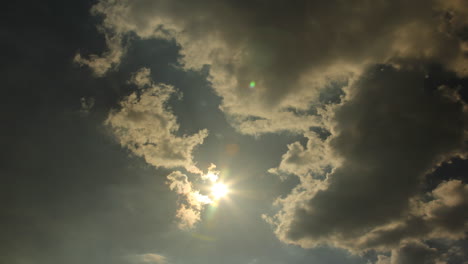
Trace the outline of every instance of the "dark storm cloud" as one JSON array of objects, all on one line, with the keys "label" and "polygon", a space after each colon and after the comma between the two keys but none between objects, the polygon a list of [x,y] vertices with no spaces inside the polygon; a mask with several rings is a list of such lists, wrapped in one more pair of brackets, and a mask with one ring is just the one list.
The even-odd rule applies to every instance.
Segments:
[{"label": "dark storm cloud", "polygon": [[[333,135],[320,145],[318,139],[311,137],[306,149],[298,143],[291,144],[276,172],[294,173],[299,176],[302,182],[290,195],[277,202],[285,208],[276,217],[277,235],[286,242],[298,244],[305,247],[312,247],[318,244],[327,244],[359,250],[370,248],[391,248],[407,238],[426,238],[437,237],[458,239],[463,238],[468,218],[466,204],[468,200],[466,193],[468,187],[459,181],[451,181],[440,184],[431,194],[433,201],[423,202],[420,196],[424,176],[444,161],[456,156],[462,157],[466,155],[467,105],[458,98],[455,88],[441,87],[436,90],[424,89],[424,73],[397,69],[381,66],[369,71],[351,87],[343,104],[337,106],[330,120],[330,129]],[[321,165],[324,157],[335,159],[335,168],[324,181],[312,179],[321,172],[312,164]]]},{"label": "dark storm cloud", "polygon": [[[364,66],[374,63],[397,63],[401,58],[423,61],[436,61],[464,76],[467,72],[465,53],[467,48],[461,33],[466,23],[466,5],[461,1],[338,1],[234,1],[169,1],[163,0],[123,1],[111,1],[103,0],[94,6],[92,13],[103,18],[101,27],[109,42],[109,51],[98,57],[93,55],[88,60],[77,54],[76,62],[91,66],[98,75],[117,65],[124,54],[125,47],[120,43],[126,34],[133,33],[142,38],[174,38],[181,47],[181,63],[185,69],[199,69],[206,64],[210,65],[210,74],[214,89],[223,99],[221,107],[230,117],[231,123],[241,132],[251,134],[288,130],[302,133],[311,126],[320,124],[320,120],[306,114],[298,114],[291,109],[307,110],[320,96],[320,90],[332,80],[356,78],[362,71]],[[249,87],[251,81],[256,83]]]}]

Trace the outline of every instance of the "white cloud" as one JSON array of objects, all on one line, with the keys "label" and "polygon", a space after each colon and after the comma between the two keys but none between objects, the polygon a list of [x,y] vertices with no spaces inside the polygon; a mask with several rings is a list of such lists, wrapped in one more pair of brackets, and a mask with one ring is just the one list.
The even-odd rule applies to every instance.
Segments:
[{"label": "white cloud", "polygon": [[168,100],[175,90],[172,86],[161,84],[154,84],[150,78],[148,69],[142,69],[132,79],[136,85],[142,88],[147,87],[140,93],[134,92],[120,102],[120,109],[112,110],[105,123],[110,126],[114,135],[121,145],[131,150],[134,154],[142,157],[150,164],[156,167],[174,168],[179,167],[183,167],[188,171],[195,173],[201,173],[192,160],[192,152],[198,145],[202,144],[204,139],[208,134],[207,130],[200,130],[197,134],[178,136],[175,135],[179,128],[176,117],[170,110],[167,105]]},{"label": "white cloud", "polygon": [[189,229],[194,228],[196,224],[200,221],[200,214],[204,206],[212,202],[208,196],[201,194],[198,190],[194,190],[192,184],[189,180],[187,175],[184,174],[179,171],[175,171],[167,176],[168,182],[170,189],[174,191],[182,197],[179,201],[179,207],[176,213],[176,217],[179,221],[178,224],[179,228],[184,229]]}]

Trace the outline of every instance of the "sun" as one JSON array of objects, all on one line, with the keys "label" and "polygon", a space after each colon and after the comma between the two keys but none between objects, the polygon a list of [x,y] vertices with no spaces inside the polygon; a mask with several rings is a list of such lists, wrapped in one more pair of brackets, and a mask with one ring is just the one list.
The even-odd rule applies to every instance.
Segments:
[{"label": "sun", "polygon": [[222,183],[215,183],[211,188],[211,193],[215,199],[219,199],[227,195],[229,191],[228,186]]}]

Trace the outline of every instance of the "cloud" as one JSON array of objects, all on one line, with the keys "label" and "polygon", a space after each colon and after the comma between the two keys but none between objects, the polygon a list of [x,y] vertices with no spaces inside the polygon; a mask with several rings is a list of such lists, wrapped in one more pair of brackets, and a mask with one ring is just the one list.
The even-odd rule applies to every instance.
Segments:
[{"label": "cloud", "polygon": [[392,253],[392,264],[411,264],[415,263],[428,264],[435,264],[441,262],[436,262],[437,250],[421,243],[414,242],[412,243],[406,243],[400,248]]},{"label": "cloud", "polygon": [[412,264],[416,263],[427,264],[442,264],[453,263],[449,261],[449,253],[443,253],[436,249],[437,248],[432,248],[423,243],[416,241],[404,241],[399,248],[393,250],[390,257],[383,255],[379,255],[376,264]]},{"label": "cloud", "polygon": [[[306,247],[313,247],[324,244],[345,248],[355,252],[370,249],[387,251],[400,245],[401,241],[437,238],[460,239],[467,230],[467,209],[468,197],[466,193],[468,186],[459,181],[450,181],[441,184],[429,194],[431,201],[424,200],[424,194],[420,192],[425,175],[437,167],[441,162],[466,155],[467,115],[467,106],[455,96],[456,90],[445,86],[433,91],[423,89],[424,72],[401,70],[390,67],[376,68],[370,70],[347,91],[348,95],[341,105],[330,109],[333,114],[328,122],[332,136],[322,140],[309,134],[306,148],[297,142],[290,145],[278,168],[272,170],[277,173],[292,173],[298,175],[301,182],[289,195],[276,202],[282,209],[275,217],[266,219],[276,227],[276,234],[282,241]],[[383,256],[379,261],[385,263]],[[333,168],[326,168],[329,163]]]},{"label": "cloud", "polygon": [[207,196],[202,194],[197,190],[193,190],[192,184],[189,180],[187,176],[179,171],[175,171],[167,176],[169,188],[179,194],[181,198],[179,201],[179,208],[176,213],[176,217],[179,221],[178,225],[180,229],[189,229],[193,228],[200,219],[200,213],[205,205],[209,204],[213,201]]},{"label": "cloud", "polygon": [[269,169],[269,172],[282,176],[285,174],[294,174],[300,177],[312,175],[316,177],[324,176],[324,171],[333,166],[338,166],[338,161],[333,154],[329,145],[323,143],[322,141],[316,133],[310,131],[303,134],[308,140],[305,148],[299,141],[288,145],[288,150],[282,157],[280,165],[276,168]]},{"label": "cloud", "polygon": [[168,264],[167,258],[162,255],[158,254],[150,253],[146,253],[148,254],[143,254],[135,255],[127,257],[127,260],[133,264]]},{"label": "cloud", "polygon": [[[102,27],[107,35],[118,40],[130,33],[142,39],[158,38],[175,40],[180,47],[180,63],[183,68],[198,70],[209,64],[209,78],[215,91],[222,99],[221,109],[232,126],[242,133],[253,135],[285,131],[302,134],[308,139],[305,147],[299,142],[290,144],[278,167],[269,171],[280,175],[296,174],[301,182],[288,196],[279,198],[276,203],[281,209],[274,217],[264,217],[275,226],[275,234],[284,242],[309,247],[325,244],[345,248],[355,252],[370,249],[395,252],[391,257],[391,263],[420,258],[432,250],[419,242],[424,239],[438,238],[459,239],[466,227],[464,183],[452,181],[440,185],[428,195],[433,201],[426,201],[420,189],[425,175],[453,157],[466,157],[467,107],[453,87],[441,86],[437,91],[424,88],[425,73],[429,65],[437,64],[461,77],[468,77],[468,37],[465,32],[468,21],[468,4],[463,0],[367,1],[238,1],[101,0],[93,8],[93,13],[103,17]],[[202,131],[192,138],[173,164],[192,164],[190,152],[206,136]],[[199,220],[199,212],[185,203],[179,211],[193,223]],[[131,148],[146,125],[122,142]],[[138,153],[152,163],[163,164],[159,158],[151,159],[150,150]],[[311,127],[319,127],[331,133],[326,138],[311,131]],[[387,264],[390,258],[381,255],[378,261]],[[109,50],[126,50],[120,41],[120,49],[109,46]],[[119,58],[108,64],[117,65],[122,56],[109,56]],[[138,99],[134,95],[122,108]],[[138,140],[138,146],[147,146],[146,141]],[[131,112],[122,116],[133,120]],[[142,79],[134,76],[135,83]]]},{"label": "cloud", "polygon": [[126,49],[123,45],[122,41],[122,37],[120,34],[116,34],[106,33],[105,29],[101,28],[101,32],[105,35],[105,39],[108,50],[101,55],[91,55],[87,58],[83,57],[80,53],[76,54],[74,58],[74,62],[81,66],[88,66],[93,72],[97,77],[101,77],[105,75],[109,70],[114,69],[120,64],[121,58],[125,55]]},{"label": "cloud", "polygon": [[383,255],[378,255],[378,258],[376,262],[374,263],[377,264],[391,264],[391,257],[390,257]]},{"label": "cloud", "polygon": [[410,216],[403,220],[396,221],[385,227],[376,229],[367,234],[365,239],[367,246],[371,246],[383,244],[396,244],[407,237],[412,238],[428,239],[439,238],[456,240],[465,238],[465,233],[468,229],[468,185],[458,180],[453,180],[442,183],[428,195],[432,200],[428,202],[423,202],[419,200],[410,207]]},{"label": "cloud", "polygon": [[[135,85],[140,89],[121,101],[119,109],[111,111],[105,123],[109,125],[118,142],[136,155],[144,158],[146,162],[156,167],[173,168],[184,168],[189,172],[202,176],[202,172],[193,162],[193,151],[208,135],[207,130],[202,130],[195,134],[179,136],[175,134],[179,128],[176,117],[167,105],[169,99],[176,90],[171,86],[160,84],[154,84],[150,77],[150,69],[143,68],[132,75],[130,83]],[[211,202],[210,198],[193,189],[192,184],[186,175],[179,171],[174,171],[167,176],[169,188],[174,191],[180,196],[179,205],[176,216],[179,220],[179,228],[184,229],[192,229],[200,219],[200,212],[203,206]]]},{"label": "cloud", "polygon": [[[468,74],[466,55],[468,45],[464,29],[467,22],[467,9],[465,1],[458,0],[379,1],[297,1],[293,3],[283,0],[267,1],[192,1],[146,0],[140,1],[118,0],[101,0],[92,9],[92,13],[103,18],[101,29],[107,37],[109,51],[100,56],[91,56],[90,60],[77,59],[102,74],[113,65],[117,65],[123,55],[122,36],[132,33],[143,39],[155,38],[175,39],[181,49],[181,64],[186,69],[200,69],[204,65],[210,65],[210,80],[214,89],[223,98],[221,109],[226,113],[231,124],[241,132],[254,135],[281,131],[306,132],[309,127],[322,125],[320,118],[310,112],[320,100],[321,95],[338,80],[344,83],[349,83],[358,78],[367,65],[378,63],[390,63],[404,67],[406,61],[412,61],[411,68],[426,62],[439,63],[463,76]],[[249,84],[253,81],[257,84],[253,88]]]},{"label": "cloud", "polygon": [[132,82],[143,90],[140,92],[135,92],[123,99],[120,103],[120,108],[111,111],[105,123],[109,125],[118,142],[123,146],[131,150],[133,154],[143,157],[150,164],[156,167],[174,168],[178,167],[182,167],[191,172],[196,173],[201,173],[192,160],[192,152],[198,145],[202,144],[204,139],[208,134],[207,130],[200,130],[197,134],[178,136],[175,134],[179,128],[176,117],[170,110],[167,105],[168,100],[175,90],[172,86],[161,84],[155,84],[151,81],[149,69],[143,68],[133,76]]}]

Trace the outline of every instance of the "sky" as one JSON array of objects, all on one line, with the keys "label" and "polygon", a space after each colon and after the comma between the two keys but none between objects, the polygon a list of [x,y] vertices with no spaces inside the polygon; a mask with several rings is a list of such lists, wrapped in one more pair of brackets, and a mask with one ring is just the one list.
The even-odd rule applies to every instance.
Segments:
[{"label": "sky", "polygon": [[461,0],[292,1],[278,0],[50,0],[46,1],[10,1],[4,9],[0,26],[2,59],[0,74],[3,99],[0,105],[0,178],[0,263],[19,264],[357,264],[468,264],[468,2]]}]

